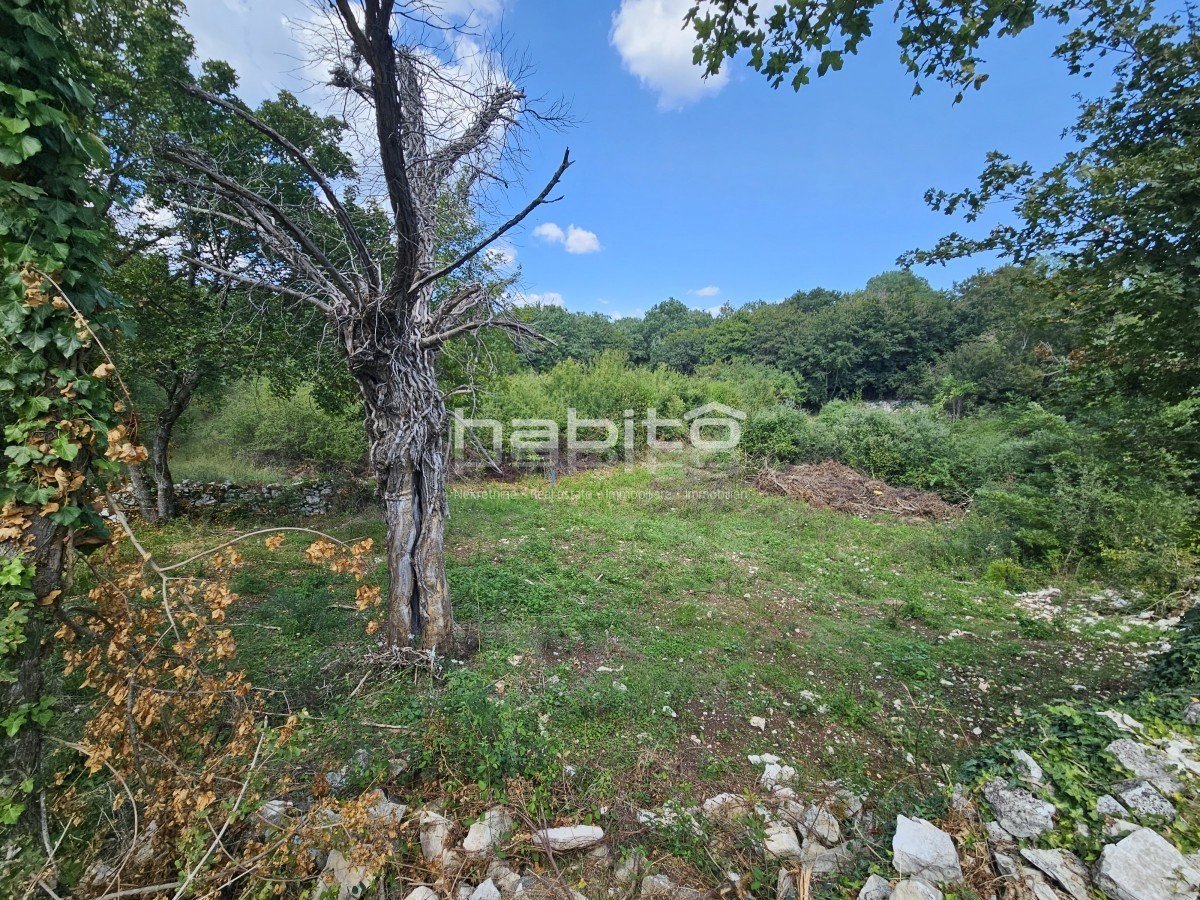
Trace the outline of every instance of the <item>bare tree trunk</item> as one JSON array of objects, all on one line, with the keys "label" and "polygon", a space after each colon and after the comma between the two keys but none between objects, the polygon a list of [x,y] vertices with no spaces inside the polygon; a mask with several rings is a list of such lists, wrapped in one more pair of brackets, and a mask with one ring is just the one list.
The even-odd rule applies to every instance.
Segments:
[{"label": "bare tree trunk", "polygon": [[141,516],[145,522],[157,522],[157,511],[144,468],[141,464],[135,464],[128,467],[131,488]]},{"label": "bare tree trunk", "polygon": [[167,392],[167,405],[158,415],[151,452],[151,464],[157,492],[157,522],[167,522],[176,517],[179,512],[172,475],[169,466],[169,452],[174,427],[189,405],[201,376],[198,371],[190,371],[178,376]]},{"label": "bare tree trunk", "polygon": [[375,364],[355,369],[364,401],[371,465],[377,479],[386,522],[389,581],[385,638],[390,647],[417,646],[448,654],[454,644],[454,625],[444,557],[444,532],[448,509],[445,468],[447,417],[444,401],[437,385],[433,352],[418,349],[375,356]]}]

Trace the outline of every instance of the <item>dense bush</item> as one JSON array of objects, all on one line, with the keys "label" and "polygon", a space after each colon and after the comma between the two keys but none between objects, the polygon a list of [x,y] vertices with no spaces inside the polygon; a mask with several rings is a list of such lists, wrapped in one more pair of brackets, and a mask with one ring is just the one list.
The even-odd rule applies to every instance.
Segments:
[{"label": "dense bush", "polygon": [[238,461],[295,468],[310,467],[326,471],[355,471],[362,467],[366,446],[363,424],[357,405],[348,408],[344,414],[331,414],[315,402],[311,386],[302,386],[286,396],[271,391],[268,385],[258,382],[242,382],[229,389],[213,409],[197,408],[180,442],[179,455],[189,457],[194,452]]},{"label": "dense bush", "polygon": [[816,417],[784,406],[758,412],[748,420],[740,449],[753,462],[794,463],[834,459],[890,483],[939,492],[950,500],[971,502],[971,514],[946,537],[953,558],[966,561],[1015,586],[1023,567],[1036,567],[1170,589],[1184,579],[1195,560],[1197,503],[1184,490],[1186,472],[1164,457],[1154,466],[1131,465],[1127,451],[1111,447],[1103,434],[1034,405],[952,421],[939,411],[918,407],[892,411],[839,402],[826,405]]}]

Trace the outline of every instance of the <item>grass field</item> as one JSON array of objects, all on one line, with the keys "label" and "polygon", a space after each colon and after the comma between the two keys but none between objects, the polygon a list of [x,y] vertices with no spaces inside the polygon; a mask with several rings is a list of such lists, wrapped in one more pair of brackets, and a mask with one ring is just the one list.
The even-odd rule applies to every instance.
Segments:
[{"label": "grass field", "polygon": [[[752,785],[761,770],[746,755],[770,751],[797,767],[812,783],[838,778],[879,798],[897,790],[926,791],[999,727],[1049,699],[1122,693],[1147,643],[1160,636],[1149,629],[1031,618],[1001,586],[980,582],[940,561],[945,526],[889,520],[867,521],[756,493],[718,470],[639,470],[561,476],[553,488],[542,478],[454,486],[448,536],[449,572],[458,622],[478,629],[479,652],[465,661],[447,661],[444,678],[371,668],[366,658],[378,646],[353,604],[354,585],[305,562],[303,536],[291,536],[275,554],[254,540],[241,545],[247,561],[232,585],[242,599],[230,611],[242,662],[279,712],[305,708],[311,717],[304,752],[292,772],[338,772],[362,749],[367,764],[347,769],[350,789],[388,781],[402,793],[454,782],[477,794],[534,790],[551,813],[605,814],[615,828],[636,828],[636,810],[675,800],[685,804]],[[143,531],[147,544],[166,561],[197,552],[257,523],[220,524],[191,521]],[[307,523],[343,538],[383,537],[381,518],[369,508],[357,514]]]}]

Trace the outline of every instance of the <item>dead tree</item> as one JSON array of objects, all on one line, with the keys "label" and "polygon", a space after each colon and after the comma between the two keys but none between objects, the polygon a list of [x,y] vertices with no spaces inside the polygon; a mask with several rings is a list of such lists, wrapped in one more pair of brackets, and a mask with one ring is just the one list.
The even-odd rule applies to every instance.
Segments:
[{"label": "dead tree", "polygon": [[356,135],[370,149],[392,228],[386,246],[372,245],[356,226],[352,208],[300,148],[240,106],[197,90],[193,92],[263,133],[317,185],[316,200],[336,226],[337,239],[331,243],[325,228],[319,235],[269,196],[227,176],[216,161],[179,143],[165,153],[196,177],[190,188],[202,187],[210,205],[208,211],[255,235],[260,253],[242,269],[223,269],[200,259],[197,263],[234,282],[270,290],[324,312],[341,346],[364,403],[370,468],[377,481],[386,522],[389,577],[386,638],[391,647],[417,646],[445,653],[453,644],[453,616],[445,569],[443,536],[448,510],[445,486],[448,416],[434,368],[440,350],[449,340],[494,326],[520,335],[529,329],[508,315],[503,299],[463,275],[477,257],[549,198],[570,163],[569,152],[539,194],[471,247],[448,261],[439,258],[436,238],[440,197],[455,184],[483,185],[498,176],[499,159],[523,121],[533,114],[520,87],[493,66],[468,78],[425,46],[406,40],[405,35],[437,24],[414,3],[368,0],[360,7],[347,0],[329,0],[329,10],[343,32],[331,80],[362,113],[350,122],[372,121],[374,133]]}]

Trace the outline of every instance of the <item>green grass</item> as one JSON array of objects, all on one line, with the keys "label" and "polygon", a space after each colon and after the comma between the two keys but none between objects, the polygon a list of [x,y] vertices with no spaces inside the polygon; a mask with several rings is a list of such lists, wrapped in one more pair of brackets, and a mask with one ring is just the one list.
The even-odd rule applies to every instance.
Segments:
[{"label": "green grass", "polygon": [[170,463],[173,476],[177,479],[202,482],[269,483],[287,481],[292,478],[285,469],[259,463],[244,457],[209,448],[195,449],[185,446],[173,455]]},{"label": "green grass", "polygon": [[[996,733],[1001,724],[1052,699],[1123,693],[1145,634],[1136,630],[1117,639],[1097,628],[1029,620],[1002,587],[945,567],[935,548],[949,526],[863,520],[759,494],[708,470],[653,472],[643,468],[560,477],[553,492],[543,479],[455,488],[447,538],[448,566],[457,620],[479,629],[480,652],[437,681],[408,672],[367,674],[366,655],[378,645],[353,607],[354,582],[318,570],[303,560],[304,538],[293,536],[273,555],[256,540],[241,546],[248,560],[233,585],[243,599],[229,611],[244,666],[278,712],[307,709],[312,718],[303,764],[313,771],[333,770],[364,747],[372,763],[358,777],[362,784],[385,777],[389,760],[408,760],[399,788],[416,792],[433,778],[500,792],[531,783],[539,804],[552,811],[610,809],[609,816],[628,824],[636,809],[752,786],[759,773],[746,754],[774,752],[815,783],[837,777],[867,787],[873,796],[922,786]],[[170,560],[205,548],[234,533],[212,523],[180,522],[145,534],[154,550]],[[308,523],[344,538],[384,537],[381,519],[370,510],[354,517]],[[766,734],[750,728],[751,715],[768,719]]]}]

